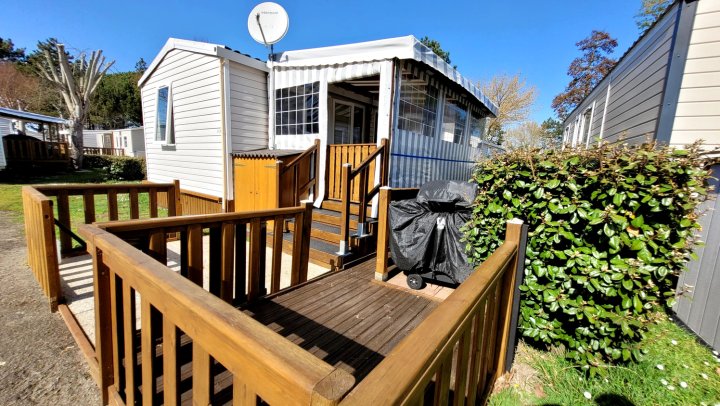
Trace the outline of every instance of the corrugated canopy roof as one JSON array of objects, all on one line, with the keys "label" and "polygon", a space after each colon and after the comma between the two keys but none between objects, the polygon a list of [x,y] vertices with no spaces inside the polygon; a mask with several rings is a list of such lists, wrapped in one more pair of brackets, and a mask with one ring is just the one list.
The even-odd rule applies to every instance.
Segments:
[{"label": "corrugated canopy roof", "polygon": [[386,60],[395,58],[402,59],[410,59],[424,63],[450,80],[460,85],[497,116],[498,109],[471,81],[463,77],[459,72],[437,55],[429,48],[413,36],[401,37],[342,45],[283,52],[275,55],[276,65],[291,67],[331,65]]},{"label": "corrugated canopy roof", "polygon": [[64,124],[68,124],[68,121],[66,119],[50,116],[29,112],[0,107],[0,117],[18,119],[35,122],[42,123]]}]

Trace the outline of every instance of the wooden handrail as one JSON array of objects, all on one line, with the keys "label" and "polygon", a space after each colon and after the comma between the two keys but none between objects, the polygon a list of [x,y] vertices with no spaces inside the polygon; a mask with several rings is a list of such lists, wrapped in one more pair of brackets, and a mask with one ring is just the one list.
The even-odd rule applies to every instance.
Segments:
[{"label": "wooden handrail", "polygon": [[[255,403],[256,395],[271,404],[337,404],[354,384],[354,378],[346,372],[329,365],[228,304],[233,293],[231,278],[244,272],[245,256],[245,224],[251,226],[250,257],[248,261],[252,267],[258,268],[260,259],[264,257],[264,237],[259,237],[261,220],[271,216],[279,226],[278,218],[294,215],[305,237],[303,245],[309,246],[310,224],[312,205],[308,201],[301,207],[260,212],[255,218],[249,213],[191,216],[186,243],[200,252],[188,252],[187,267],[202,266],[202,229],[211,223],[221,227],[210,231],[210,253],[218,252],[213,246],[214,230],[220,231],[220,257],[210,257],[210,267],[218,259],[223,280],[219,294],[213,294],[213,275],[210,275],[210,293],[202,288],[202,275],[183,277],[186,272],[175,273],[163,263],[164,236],[168,228],[177,225],[176,221],[143,222],[150,241],[148,253],[144,254],[128,244],[120,233],[107,224],[104,231],[100,225],[82,226],[81,233],[89,242],[93,250],[96,281],[96,336],[99,366],[104,373],[102,381],[103,398],[124,397],[124,403],[132,404],[142,395],[144,404],[154,404],[153,398],[160,373],[153,359],[158,340],[162,338],[162,377],[165,404],[176,404],[178,399],[180,338],[183,334],[192,340],[193,402],[199,404],[211,404],[213,367],[211,358],[222,364],[233,376],[233,399],[236,404]],[[140,372],[134,368],[125,368],[122,359],[135,359],[138,355],[136,346],[128,344],[127,338],[139,334],[142,345]],[[134,319],[138,307],[141,314],[142,328],[137,332]],[[140,295],[141,305],[136,304],[131,291]],[[254,278],[251,271],[248,275],[250,286]],[[281,247],[274,247],[274,253],[282,251]],[[136,390],[142,382],[142,394]],[[236,285],[246,285],[242,278]],[[230,278],[230,285],[225,285],[226,278]],[[234,263],[232,252],[238,254]]]},{"label": "wooden handrail", "polygon": [[47,196],[56,196],[61,191],[67,191],[69,195],[82,195],[87,191],[93,191],[94,194],[104,194],[109,190],[113,190],[118,193],[128,193],[132,188],[140,192],[146,192],[152,189],[168,189],[174,187],[174,183],[120,183],[118,184],[45,184],[33,185],[31,186]]},{"label": "wooden handrail", "polygon": [[[510,220],[507,225],[505,243],[477,268],[473,274],[464,282],[404,339],[355,387],[340,404],[346,405],[401,404],[422,404],[424,400],[436,405],[447,404],[452,390],[455,404],[476,404],[485,399],[498,376],[504,372],[507,342],[514,294],[514,285],[523,230],[522,221]],[[434,384],[433,399],[426,399],[426,389],[430,384]]]},{"label": "wooden handrail", "polygon": [[[352,185],[357,177],[360,187],[360,198],[358,214],[358,236],[364,236],[367,232],[367,206],[370,201],[378,192],[380,187],[386,185],[387,181],[387,177],[389,150],[387,139],[381,139],[380,146],[370,154],[354,169],[351,164],[343,164],[341,171],[341,194],[342,198],[340,232],[339,255],[347,255],[350,251],[350,209],[352,189]],[[369,183],[372,176],[369,172],[370,164],[380,157],[380,183],[371,189],[369,187]]]},{"label": "wooden handrail", "polygon": [[[282,196],[285,191],[282,188],[282,180],[292,170],[292,205],[298,205],[304,192],[308,191],[311,186],[313,193],[313,198],[317,198],[318,192],[318,184],[317,179],[319,168],[319,155],[320,139],[315,139],[313,145],[285,165],[282,161],[278,161],[278,178],[277,182],[278,188],[277,195],[278,203],[278,207],[282,207],[285,200]],[[308,173],[308,181],[304,183],[300,184],[298,180],[300,174],[301,164],[308,159],[312,159],[313,172],[311,177]]]}]

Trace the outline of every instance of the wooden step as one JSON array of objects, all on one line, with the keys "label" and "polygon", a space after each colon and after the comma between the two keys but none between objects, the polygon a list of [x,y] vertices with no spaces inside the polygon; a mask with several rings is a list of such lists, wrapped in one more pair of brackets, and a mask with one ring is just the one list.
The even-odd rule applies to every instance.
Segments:
[{"label": "wooden step", "polygon": [[[340,240],[340,230],[339,226],[334,226],[329,224],[321,223],[314,221],[311,227],[311,237],[315,239],[321,240],[333,244],[338,244]],[[288,228],[291,232],[295,232],[294,222],[288,222]]]},{"label": "wooden step", "polygon": [[[314,221],[339,227],[341,222],[341,217],[339,212],[323,209],[313,209],[313,221]],[[357,229],[357,216],[352,215],[350,219],[350,227],[353,231]]]},{"label": "wooden step", "polygon": [[[342,205],[341,201],[325,199],[322,204],[321,208],[337,212],[341,212]],[[351,203],[350,208],[350,213],[354,215],[359,215],[359,204],[355,203]],[[367,217],[370,217],[372,210],[369,204],[366,212]]]}]

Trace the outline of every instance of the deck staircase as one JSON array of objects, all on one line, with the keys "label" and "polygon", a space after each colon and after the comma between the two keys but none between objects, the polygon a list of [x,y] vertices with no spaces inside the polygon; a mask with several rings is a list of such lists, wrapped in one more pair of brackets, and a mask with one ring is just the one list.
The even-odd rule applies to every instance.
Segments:
[{"label": "deck staircase", "polygon": [[[312,263],[323,266],[328,266],[332,269],[343,269],[375,253],[375,240],[376,219],[370,218],[370,208],[367,209],[368,221],[368,234],[363,237],[357,237],[357,216],[359,209],[359,204],[351,204],[350,228],[353,235],[351,239],[351,250],[348,255],[338,255],[340,238],[341,206],[341,201],[325,199],[320,209],[313,209],[313,220],[311,230],[311,237],[309,258]],[[289,231],[285,233],[283,251],[292,251],[292,242],[295,229],[294,224],[291,220],[287,225]]]}]

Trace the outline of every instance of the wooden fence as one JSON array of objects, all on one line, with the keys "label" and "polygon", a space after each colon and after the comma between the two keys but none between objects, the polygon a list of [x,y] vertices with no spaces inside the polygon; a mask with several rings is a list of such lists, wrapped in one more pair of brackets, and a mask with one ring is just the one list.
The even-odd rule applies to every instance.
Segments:
[{"label": "wooden fence", "polygon": [[124,156],[125,154],[123,148],[117,148],[95,147],[83,147],[83,153],[87,155],[97,155],[120,156]]},{"label": "wooden fence", "polygon": [[42,165],[46,164],[66,166],[70,164],[70,157],[68,144],[65,142],[57,142],[43,141],[30,138],[17,139],[5,137],[3,139],[6,158],[8,167]]},{"label": "wooden fence", "polygon": [[[282,223],[292,218],[297,226],[292,256],[291,286],[306,282],[312,212],[311,202],[305,202],[303,206],[262,211],[107,223],[81,227],[81,233],[89,242],[95,269],[96,348],[100,371],[100,383],[105,403],[109,400],[117,404],[179,404],[182,389],[181,366],[192,357],[192,400],[194,404],[220,403],[223,393],[214,393],[213,380],[218,370],[227,369],[233,390],[223,395],[233,398],[239,404],[255,404],[257,397],[274,404],[334,404],[353,385],[353,378],[345,372],[334,368],[279,336],[229,305],[252,301],[265,294],[266,223],[270,221],[274,223],[271,262],[271,293],[279,290],[282,254]],[[180,233],[180,273],[173,272],[167,265],[167,233]],[[205,269],[203,259],[203,234],[206,229],[209,235],[209,268]],[[129,368],[127,360],[139,359],[141,364]],[[136,319],[139,313],[141,329],[137,330]],[[162,342],[162,354],[157,353],[158,342]],[[250,247],[246,253],[247,235]]]},{"label": "wooden fence", "polygon": [[[327,184],[327,199],[340,200],[343,198],[342,192],[342,168],[344,164],[350,164],[352,168],[356,168],[371,154],[378,148],[376,144],[336,144],[332,145],[328,145]],[[352,202],[358,203],[360,199],[360,187],[358,182],[353,187],[351,195]],[[374,176],[375,168],[375,163],[374,161],[369,164],[370,173]]]},{"label": "wooden fence", "polygon": [[[61,256],[85,253],[85,241],[72,230],[74,226],[71,214],[71,196],[81,196],[83,217],[81,223],[88,224],[96,221],[96,197],[101,196],[106,202],[108,220],[117,220],[120,216],[120,210],[127,208],[127,216],[132,219],[140,218],[141,211],[139,195],[148,193],[148,206],[144,209],[149,217],[158,217],[158,195],[169,195],[171,203],[168,209],[168,216],[180,215],[181,209],[178,199],[179,181],[167,184],[67,184],[26,186],[22,188],[26,236],[28,247],[28,263],[43,289],[50,302],[52,312],[57,310],[57,305],[62,299],[59,283],[59,273],[55,226],[59,229],[58,236]],[[118,195],[127,195],[127,203],[119,202]],[[73,249],[73,240],[79,246]]]},{"label": "wooden fence", "polygon": [[[182,208],[182,215],[188,215],[214,214],[223,212],[222,202],[222,198],[188,190],[182,189],[180,191],[180,205]],[[168,208],[167,196],[163,195],[158,197],[158,205],[163,208]],[[152,186],[153,182],[144,182]]]},{"label": "wooden fence", "polygon": [[61,295],[60,288],[57,248],[55,242],[55,230],[52,200],[30,186],[23,186],[22,191],[26,239],[27,243],[28,263],[43,292],[49,300],[51,311],[56,312]]},{"label": "wooden fence", "polygon": [[354,405],[400,404],[467,405],[483,404],[489,395],[496,379],[507,370],[507,358],[512,356],[512,351],[508,351],[508,347],[513,345],[512,324],[516,286],[524,229],[520,220],[510,220],[507,225],[505,243],[484,262],[408,336],[350,392],[341,404]]}]

